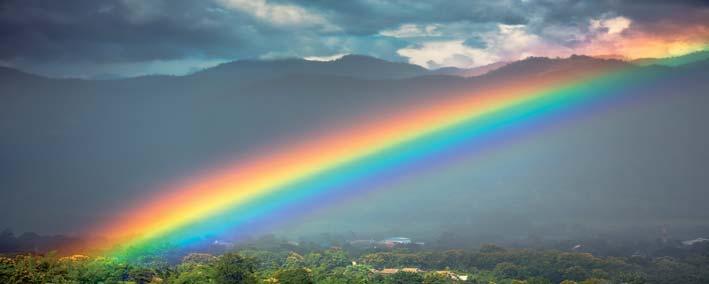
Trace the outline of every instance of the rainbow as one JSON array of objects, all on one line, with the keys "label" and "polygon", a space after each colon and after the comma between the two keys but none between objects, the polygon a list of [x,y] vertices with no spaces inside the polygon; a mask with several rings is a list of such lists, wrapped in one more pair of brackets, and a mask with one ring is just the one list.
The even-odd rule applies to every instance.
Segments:
[{"label": "rainbow", "polygon": [[281,149],[243,160],[174,186],[127,210],[126,214],[107,223],[94,231],[93,235],[110,236],[110,240],[89,244],[83,251],[126,257],[147,254],[167,247],[182,246],[202,240],[207,236],[232,235],[250,231],[252,227],[264,226],[274,220],[293,218],[299,212],[309,212],[365,190],[371,190],[397,177],[460,155],[481,144],[475,142],[510,129],[525,127],[540,119],[560,116],[585,106],[601,104],[611,98],[615,98],[639,82],[650,82],[657,72],[638,72],[620,69],[590,69],[582,71],[527,78],[501,86],[496,84],[449,96],[443,101],[432,101],[413,103],[394,113],[373,115],[374,119],[368,122],[356,122],[350,127],[320,135],[314,135]]}]

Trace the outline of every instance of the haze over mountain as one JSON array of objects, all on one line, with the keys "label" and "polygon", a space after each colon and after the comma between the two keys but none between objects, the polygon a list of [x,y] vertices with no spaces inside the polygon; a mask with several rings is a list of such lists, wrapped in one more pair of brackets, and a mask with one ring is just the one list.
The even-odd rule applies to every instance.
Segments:
[{"label": "haze over mountain", "polygon": [[468,68],[446,67],[432,70],[433,73],[444,75],[450,75],[466,77],[473,77],[483,75],[491,71],[498,69],[503,66],[509,63],[507,62],[497,62],[490,64],[486,65],[472,68]]},{"label": "haze over mountain", "polygon": [[637,59],[630,61],[634,64],[644,66],[652,65],[673,66],[678,66],[695,62],[709,59],[709,51],[699,51],[679,56],[664,58],[643,58]]},{"label": "haze over mountain", "polygon": [[435,75],[421,67],[360,56],[346,56],[330,63],[299,60],[237,61],[185,76],[151,76],[105,81],[42,78],[5,68],[0,71],[0,189],[1,227],[44,233],[80,233],[85,225],[116,214],[159,189],[223,163],[289,145],[293,137],[305,139],[323,129],[343,127],[369,113],[384,113],[416,99],[445,100],[453,93],[473,93],[484,86],[503,86],[529,77],[550,78],[558,74],[582,74],[596,70],[630,69],[637,73],[658,72],[660,82],[634,82],[622,96],[626,102],[591,111],[506,141],[491,150],[480,150],[458,162],[399,181],[367,195],[367,202],[342,203],[322,210],[328,212],[281,229],[284,234],[345,231],[402,233],[425,236],[454,228],[472,234],[523,235],[549,223],[583,225],[601,230],[621,225],[654,226],[670,223],[676,226],[702,226],[709,215],[706,193],[709,137],[703,124],[708,121],[709,91],[709,60],[675,67],[639,67],[620,61],[578,56],[562,59],[533,58],[511,63],[478,77]]}]

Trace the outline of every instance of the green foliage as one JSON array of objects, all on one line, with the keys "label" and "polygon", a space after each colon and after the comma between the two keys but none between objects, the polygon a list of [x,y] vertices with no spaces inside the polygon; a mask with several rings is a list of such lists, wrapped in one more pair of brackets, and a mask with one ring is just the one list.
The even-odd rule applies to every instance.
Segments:
[{"label": "green foliage", "polygon": [[583,281],[579,282],[579,284],[609,284],[611,283],[607,280],[603,279],[592,278],[590,278]]},{"label": "green foliage", "polygon": [[295,268],[293,269],[287,269],[278,271],[275,275],[275,279],[276,278],[280,284],[310,284],[314,283],[309,271],[303,268]]},{"label": "green foliage", "polygon": [[507,262],[501,262],[495,266],[494,270],[495,274],[502,278],[513,279],[522,279],[527,277],[527,271],[525,267],[517,265],[513,263]]},{"label": "green foliage", "polygon": [[71,271],[76,275],[74,279],[80,279],[80,283],[98,283],[102,282],[111,283],[127,280],[130,267],[128,264],[109,258],[96,258],[96,259],[85,261],[80,260],[72,261],[72,265],[75,265]]},{"label": "green foliage", "polygon": [[480,252],[483,253],[499,253],[507,251],[503,248],[493,244],[483,244],[480,248]]},{"label": "green foliage", "polygon": [[5,257],[0,256],[0,283],[10,283],[15,271],[15,265],[13,259]]},{"label": "green foliage", "polygon": [[191,253],[182,258],[182,263],[185,264],[202,264],[206,265],[211,264],[217,261],[218,258],[210,254],[202,253]]},{"label": "green foliage", "polygon": [[444,284],[455,283],[453,279],[450,277],[444,274],[434,272],[432,273],[426,273],[423,278],[423,283],[426,284]]},{"label": "green foliage", "polygon": [[228,253],[221,256],[215,263],[215,279],[217,284],[230,284],[239,283],[237,284],[246,283],[244,284],[253,283],[257,283],[257,280],[254,274],[256,265],[254,259],[246,258],[236,253]]},{"label": "green foliage", "polygon": [[[488,245],[476,251],[451,250],[443,251],[402,249],[355,252],[355,256],[340,248],[321,249],[317,246],[295,249],[291,246],[272,246],[268,248],[252,248],[217,256],[201,253],[188,254],[178,263],[169,264],[160,256],[151,256],[128,262],[120,258],[89,257],[78,255],[60,258],[53,254],[0,256],[0,283],[123,283],[207,284],[230,283],[316,283],[320,284],[445,283],[464,283],[457,279],[461,274],[466,279],[465,283],[586,284],[617,283],[641,284],[648,283],[709,283],[709,254],[698,253],[679,258],[663,257],[600,258],[586,253],[563,252],[548,250],[506,249]],[[418,268],[421,272],[400,272],[389,274],[383,268],[403,269],[407,267]]]},{"label": "green foliage", "polygon": [[137,284],[144,284],[152,282],[153,279],[156,275],[156,273],[152,270],[148,268],[142,267],[131,267],[128,273],[128,277],[129,279]]},{"label": "green foliage", "polygon": [[633,284],[643,284],[647,282],[646,276],[642,273],[638,272],[621,272],[619,278],[622,283]]},{"label": "green foliage", "polygon": [[419,283],[423,283],[424,279],[420,274],[416,273],[409,272],[399,271],[385,278],[385,283],[390,284],[406,284]]},{"label": "green foliage", "polygon": [[371,271],[372,268],[370,266],[362,265],[358,265],[356,266],[350,266],[346,267],[342,274],[342,279],[343,277],[346,283],[355,284],[355,283],[359,284],[366,283],[374,283],[374,278]]},{"label": "green foliage", "polygon": [[168,279],[168,283],[179,284],[197,284],[216,283],[214,266],[209,264],[213,262],[207,263],[188,262],[184,262],[177,266],[177,272]]},{"label": "green foliage", "polygon": [[580,281],[585,279],[589,277],[589,273],[583,268],[581,266],[575,265],[564,269],[562,274],[564,279],[567,279],[576,281]]},{"label": "green foliage", "polygon": [[294,252],[290,252],[287,257],[284,264],[286,268],[292,269],[303,268],[305,264],[304,257]]},{"label": "green foliage", "polygon": [[545,278],[541,277],[531,277],[525,280],[526,284],[551,284],[553,283],[549,280]]}]

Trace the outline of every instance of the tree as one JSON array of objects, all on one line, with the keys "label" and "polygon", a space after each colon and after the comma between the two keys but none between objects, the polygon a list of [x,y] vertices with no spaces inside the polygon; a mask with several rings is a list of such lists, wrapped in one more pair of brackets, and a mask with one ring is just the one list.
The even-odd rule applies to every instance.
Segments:
[{"label": "tree", "polygon": [[428,273],[424,275],[423,279],[423,283],[426,284],[442,284],[455,283],[453,279],[447,275],[445,274],[438,273],[432,272],[434,273]]},{"label": "tree", "polygon": [[297,268],[293,269],[289,269],[281,270],[276,273],[275,277],[279,282],[281,284],[312,284],[313,282],[312,278],[308,270],[301,268]]},{"label": "tree", "polygon": [[214,275],[215,277],[215,272],[213,267],[210,262],[206,264],[199,263],[189,261],[191,262],[184,262],[177,266],[177,271],[170,279],[169,283],[180,284],[190,284],[213,283],[215,282]]},{"label": "tree", "polygon": [[351,266],[346,267],[342,274],[346,281],[346,283],[358,284],[367,283],[373,283],[373,279],[371,271],[370,272],[371,267],[366,265],[357,265]]},{"label": "tree", "polygon": [[204,253],[191,253],[182,258],[182,263],[208,264],[211,264],[217,260],[217,257],[214,256],[210,254]]},{"label": "tree", "polygon": [[525,283],[528,284],[550,284],[553,283],[549,280],[545,278],[541,277],[531,277],[527,279],[526,279]]},{"label": "tree", "polygon": [[524,267],[508,262],[502,262],[495,265],[494,273],[500,277],[504,278],[513,279],[521,279],[526,278],[526,271]]},{"label": "tree", "polygon": [[346,252],[339,248],[332,248],[327,250],[323,254],[323,260],[328,264],[328,268],[340,267],[344,267],[350,264],[349,258]]},{"label": "tree", "polygon": [[132,267],[129,272],[128,275],[131,280],[138,284],[145,284],[150,283],[155,275],[155,274],[152,270],[142,267]]},{"label": "tree", "polygon": [[507,250],[503,248],[494,244],[482,244],[479,250],[482,253],[497,253],[504,252]]},{"label": "tree", "polygon": [[581,284],[607,284],[611,282],[609,281],[604,279],[590,278],[578,283]]},{"label": "tree", "polygon": [[619,275],[621,282],[631,284],[643,284],[647,282],[646,277],[646,276],[641,273],[635,272],[624,272]]},{"label": "tree", "polygon": [[236,253],[227,253],[220,257],[215,264],[215,277],[216,283],[231,284],[239,284],[243,283],[245,284],[254,283],[258,282],[254,274],[255,270],[255,263],[252,259],[243,257]]},{"label": "tree", "polygon": [[387,277],[385,283],[390,284],[406,284],[423,283],[424,279],[421,275],[417,273],[409,272],[399,271]]},{"label": "tree", "polygon": [[11,279],[14,273],[14,261],[10,258],[0,256],[0,283],[10,283],[10,279]]},{"label": "tree", "polygon": [[304,265],[304,257],[299,254],[294,252],[290,252],[287,257],[284,264],[286,268],[291,269],[302,268]]},{"label": "tree", "polygon": [[589,275],[585,269],[579,266],[573,266],[566,268],[563,272],[563,279],[567,279],[576,281],[580,281],[588,278],[590,276]]}]

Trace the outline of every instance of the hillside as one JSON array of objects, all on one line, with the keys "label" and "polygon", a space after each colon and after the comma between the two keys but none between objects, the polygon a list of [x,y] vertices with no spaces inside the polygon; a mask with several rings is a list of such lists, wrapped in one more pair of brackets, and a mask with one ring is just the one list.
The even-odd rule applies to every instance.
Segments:
[{"label": "hillside", "polygon": [[330,61],[310,61],[302,59],[256,60],[243,60],[226,63],[201,71],[191,76],[196,77],[209,77],[228,76],[238,80],[260,80],[293,74],[327,75],[338,76],[344,76],[367,79],[394,79],[418,76],[428,74],[428,70],[419,66],[405,63],[391,62],[367,56],[355,55],[346,55],[336,60]]},{"label": "hillside", "polygon": [[[328,227],[330,231],[376,231],[387,226],[389,233],[424,234],[444,228],[486,228],[487,233],[513,236],[535,228],[551,216],[563,216],[564,223],[598,226],[608,223],[656,224],[660,220],[679,220],[688,225],[709,217],[705,202],[696,193],[706,181],[709,139],[703,130],[707,115],[709,83],[697,79],[707,75],[706,61],[676,68],[637,67],[615,60],[602,60],[579,56],[566,59],[532,58],[509,64],[485,75],[469,78],[427,75],[420,67],[352,56],[331,62],[311,62],[299,60],[234,62],[187,76],[156,76],[106,81],[46,79],[5,70],[0,88],[0,158],[4,167],[0,177],[6,187],[17,189],[16,194],[0,200],[0,207],[8,209],[1,222],[17,231],[34,230],[25,224],[40,225],[45,232],[70,232],[76,228],[55,225],[57,219],[73,219],[79,224],[93,222],[124,209],[115,200],[119,195],[128,205],[168,183],[219,164],[294,143],[299,139],[309,139],[323,129],[346,129],[351,121],[367,118],[371,113],[386,113],[413,102],[445,101],[455,94],[475,92],[479,87],[502,87],[521,80],[587,73],[593,70],[623,70],[652,74],[656,80],[633,82],[622,96],[632,103],[616,104],[559,121],[558,126],[512,139],[498,150],[479,158],[476,154],[442,170],[391,185],[391,189],[372,195],[370,202],[353,207],[341,206],[293,230],[302,233],[316,232],[327,224],[342,224]],[[20,200],[32,200],[52,214],[38,214],[25,210]],[[88,196],[95,200],[92,204],[74,204],[75,199]],[[674,201],[668,204],[667,191],[672,190]],[[464,229],[460,234],[476,234],[475,230]],[[415,226],[399,220],[417,220]],[[584,204],[574,201],[584,195]],[[32,220],[19,224],[12,220]],[[637,202],[638,194],[647,198]]]},{"label": "hillside", "polygon": [[632,59],[631,63],[642,66],[657,65],[674,67],[683,65],[695,62],[709,59],[709,51],[699,51],[697,52],[691,53],[684,55],[675,57],[663,58],[644,58],[633,60]]},{"label": "hillside", "polygon": [[445,75],[449,75],[465,77],[473,77],[483,75],[490,72],[500,68],[508,64],[510,62],[498,62],[482,66],[470,68],[466,68],[448,67],[431,70],[431,73],[436,74]]}]

